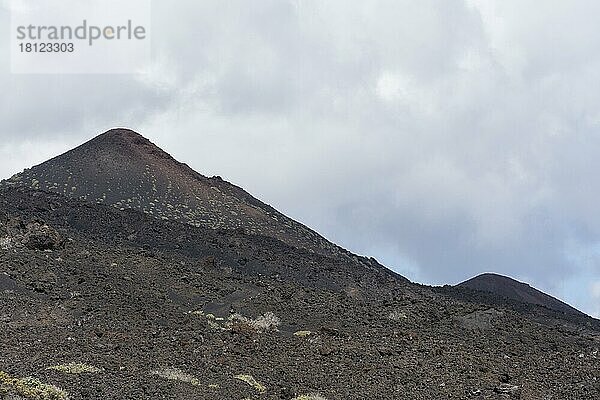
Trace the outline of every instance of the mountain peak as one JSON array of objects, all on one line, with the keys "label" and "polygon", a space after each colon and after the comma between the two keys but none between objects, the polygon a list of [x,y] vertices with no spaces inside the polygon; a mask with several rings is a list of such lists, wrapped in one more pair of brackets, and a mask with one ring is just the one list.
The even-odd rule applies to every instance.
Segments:
[{"label": "mountain peak", "polygon": [[339,254],[340,249],[313,231],[258,200],[240,188],[221,179],[210,179],[193,170],[185,164],[179,162],[139,133],[127,128],[115,128],[102,133],[85,143],[59,156],[24,171],[3,184],[26,187],[52,192],[83,200],[111,205],[120,209],[136,209],[157,218],[212,228],[243,229],[249,233],[273,237],[295,247],[326,255]]},{"label": "mountain peak", "polygon": [[113,144],[117,145],[122,144],[144,144],[151,143],[149,140],[140,134],[130,129],[124,128],[113,128],[95,137],[83,145],[95,144],[99,144],[101,143],[105,145],[109,144]]},{"label": "mountain peak", "polygon": [[138,133],[130,129],[124,128],[113,128],[97,136],[75,149],[86,153],[99,151],[110,157],[110,153],[118,153],[123,152],[129,154],[130,157],[145,157],[152,156],[171,160],[175,161],[172,157],[150,141],[150,140]]}]

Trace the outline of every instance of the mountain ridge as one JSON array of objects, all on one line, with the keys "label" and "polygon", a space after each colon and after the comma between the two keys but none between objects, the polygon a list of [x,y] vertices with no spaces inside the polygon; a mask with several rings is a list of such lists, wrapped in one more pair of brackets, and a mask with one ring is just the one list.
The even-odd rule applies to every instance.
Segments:
[{"label": "mountain ridge", "polygon": [[[226,181],[217,176],[207,177],[181,162],[140,134],[128,128],[113,128],[66,152],[4,180],[1,184],[12,187],[22,187],[56,193],[72,198],[109,205],[121,210],[132,209],[141,211],[156,218],[216,229],[241,229],[251,234],[260,234],[274,238],[295,247],[326,256],[343,258],[361,268],[374,268],[392,275],[397,275],[374,259],[356,255],[327,240],[308,227],[288,217],[248,193],[242,188]],[[526,303],[543,306],[559,311],[575,314],[582,312],[540,291],[524,295],[525,290],[518,291],[518,282],[499,281],[496,289],[491,282],[483,283],[486,273],[455,286],[492,293]],[[507,292],[509,286],[514,288]]]}]

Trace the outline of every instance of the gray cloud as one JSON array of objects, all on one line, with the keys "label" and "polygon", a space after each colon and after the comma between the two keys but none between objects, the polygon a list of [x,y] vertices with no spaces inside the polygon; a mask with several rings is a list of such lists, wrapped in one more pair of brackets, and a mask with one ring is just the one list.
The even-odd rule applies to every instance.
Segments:
[{"label": "gray cloud", "polygon": [[[149,86],[130,75],[57,75],[49,74],[31,75],[10,73],[10,60],[8,56],[0,66],[0,86],[3,92],[0,96],[0,129],[4,140],[19,138],[41,140],[45,138],[77,136],[81,138],[84,132],[94,132],[97,127],[115,123],[119,125],[135,125],[143,121],[150,115],[163,109],[172,101],[172,92]],[[9,55],[10,19],[9,2],[0,6],[0,23],[2,35],[0,39],[0,51]]]},{"label": "gray cloud", "polygon": [[[598,313],[596,291],[588,282],[600,281],[599,253],[600,217],[594,201],[600,191],[594,172],[600,166],[594,153],[600,142],[600,36],[594,16],[600,5],[594,2],[540,2],[384,1],[290,1],[224,2],[216,1],[153,2],[153,63],[142,76],[15,76],[2,69],[0,82],[6,89],[0,96],[0,128],[7,143],[0,149],[27,148],[17,137],[65,146],[115,124],[132,126],[204,174],[224,176],[352,250],[373,255],[412,278],[431,283],[455,282],[484,271],[495,271],[524,279],[592,313]],[[1,165],[4,177],[13,173],[5,168],[24,167],[16,162]],[[6,47],[6,33],[0,43]]]}]

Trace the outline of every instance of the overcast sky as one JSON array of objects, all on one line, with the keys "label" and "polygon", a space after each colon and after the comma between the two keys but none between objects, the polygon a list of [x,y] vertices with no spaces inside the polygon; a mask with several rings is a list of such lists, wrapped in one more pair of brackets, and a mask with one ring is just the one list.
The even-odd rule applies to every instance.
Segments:
[{"label": "overcast sky", "polygon": [[486,270],[501,273],[526,281],[591,314],[600,316],[600,160],[600,1],[475,1],[323,0],[153,1],[152,6],[152,61],[140,75],[11,75],[8,53],[10,16],[8,1],[0,2],[0,52],[4,54],[0,68],[0,175],[1,179],[64,151],[113,126],[131,127],[203,174],[222,176],[350,250],[371,256],[413,280],[431,284],[456,283]]}]

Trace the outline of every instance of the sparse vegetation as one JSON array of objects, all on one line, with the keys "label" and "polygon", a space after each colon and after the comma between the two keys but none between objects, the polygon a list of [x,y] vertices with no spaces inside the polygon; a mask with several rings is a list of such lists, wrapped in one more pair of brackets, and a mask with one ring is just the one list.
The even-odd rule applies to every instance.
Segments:
[{"label": "sparse vegetation", "polygon": [[293,400],[327,400],[326,398],[317,393],[315,394],[301,395],[294,398]]},{"label": "sparse vegetation", "polygon": [[90,365],[82,363],[67,363],[69,364],[64,364],[52,366],[47,368],[49,370],[53,370],[64,373],[70,374],[93,373],[98,373],[103,371],[103,369]]},{"label": "sparse vegetation", "polygon": [[0,371],[0,395],[3,399],[6,396],[19,396],[26,399],[37,400],[68,400],[68,394],[63,390],[53,385],[43,383],[37,379],[29,377],[25,378],[17,378],[10,376],[7,372]]},{"label": "sparse vegetation", "polygon": [[253,319],[244,316],[238,313],[230,315],[226,320],[211,313],[204,314],[201,310],[191,311],[191,315],[205,316],[208,326],[214,330],[226,330],[241,333],[260,333],[270,331],[277,331],[277,328],[280,324],[280,320],[273,312],[268,312]]},{"label": "sparse vegetation", "polygon": [[260,383],[251,375],[245,375],[241,374],[243,375],[237,375],[233,377],[246,383],[250,386],[257,390],[258,392],[262,393],[266,392],[266,387]]},{"label": "sparse vegetation", "polygon": [[166,368],[152,372],[153,375],[156,375],[164,379],[178,381],[190,384],[190,385],[197,386],[200,384],[199,380],[191,375],[184,372],[176,368]]}]

